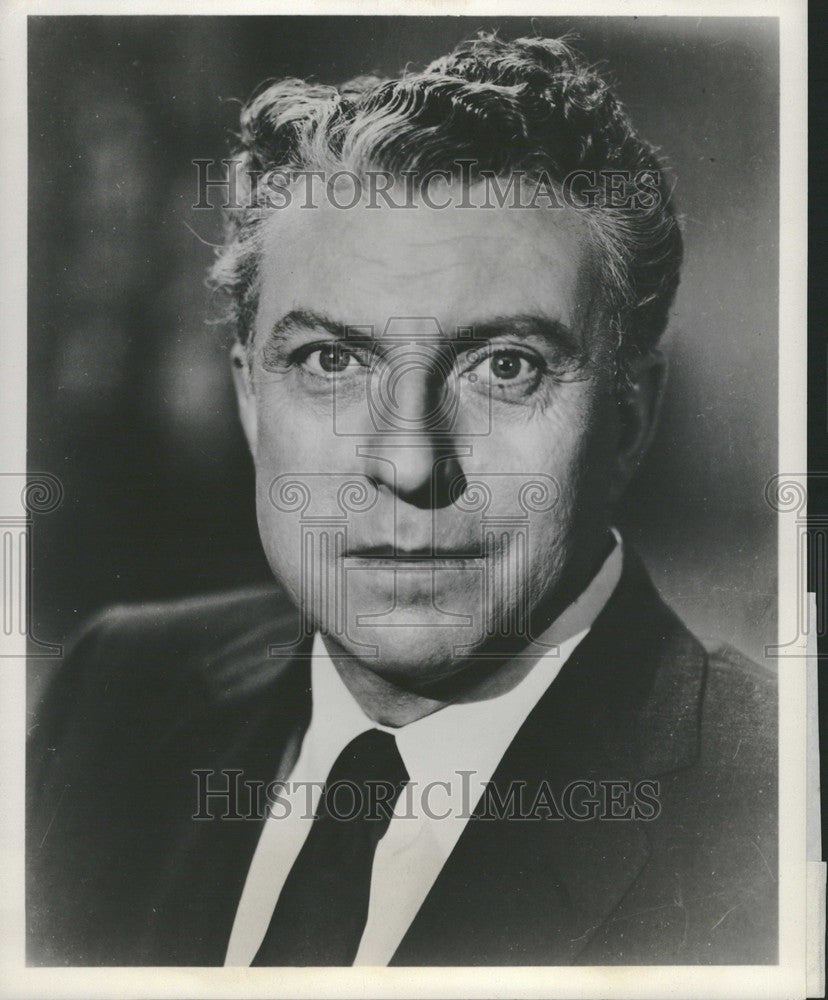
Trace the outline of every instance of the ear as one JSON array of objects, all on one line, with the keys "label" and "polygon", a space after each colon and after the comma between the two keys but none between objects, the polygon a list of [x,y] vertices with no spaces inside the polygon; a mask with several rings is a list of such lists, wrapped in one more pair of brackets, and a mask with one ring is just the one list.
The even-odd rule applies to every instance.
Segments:
[{"label": "ear", "polygon": [[619,423],[619,431],[615,473],[611,499],[614,502],[620,499],[650,445],[657,425],[667,374],[667,360],[660,351],[655,350],[633,362],[626,378],[618,390],[617,402]]},{"label": "ear", "polygon": [[230,352],[233,380],[236,393],[240,419],[251,454],[255,459],[257,442],[257,417],[256,400],[248,358],[248,353],[245,346],[236,341]]}]

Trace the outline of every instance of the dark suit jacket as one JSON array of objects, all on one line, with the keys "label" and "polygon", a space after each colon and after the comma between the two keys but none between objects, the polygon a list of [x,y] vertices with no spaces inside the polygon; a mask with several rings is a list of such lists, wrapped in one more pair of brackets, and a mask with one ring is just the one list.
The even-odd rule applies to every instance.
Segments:
[{"label": "dark suit jacket", "polygon": [[[658,780],[661,813],[653,820],[471,819],[394,956],[394,965],[775,963],[777,959],[777,714],[773,676],[730,650],[706,651],[658,597],[640,564],[628,554],[621,583],[596,623],[522,726],[492,778],[502,790],[514,779],[560,791],[574,779]],[[39,711],[29,758],[29,963],[61,965],[221,965],[262,821],[246,819],[198,820],[195,769],[239,769],[247,780],[271,781],[308,724],[310,701],[307,641],[294,644],[298,619],[276,592],[247,593],[110,611],[87,627],[64,664]],[[274,642],[289,656],[267,656]],[[243,794],[238,813],[250,809]]]}]

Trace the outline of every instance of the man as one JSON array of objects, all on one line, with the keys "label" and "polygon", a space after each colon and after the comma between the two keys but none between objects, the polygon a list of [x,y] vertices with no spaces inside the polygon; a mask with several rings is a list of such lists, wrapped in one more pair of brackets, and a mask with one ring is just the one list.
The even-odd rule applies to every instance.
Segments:
[{"label": "man", "polygon": [[776,711],[771,677],[730,650],[706,651],[660,600],[634,554],[613,528],[613,512],[651,438],[665,374],[658,344],[678,282],[682,243],[661,167],[605,84],[561,41],[480,36],[420,72],[389,81],[361,77],[336,89],[290,80],[267,86],[242,111],[239,188],[212,281],[228,294],[238,338],[231,354],[241,419],[253,458],[261,542],[280,588],[106,612],[82,633],[42,708],[30,758],[30,960],[41,964],[420,965],[773,963],[776,959]]}]

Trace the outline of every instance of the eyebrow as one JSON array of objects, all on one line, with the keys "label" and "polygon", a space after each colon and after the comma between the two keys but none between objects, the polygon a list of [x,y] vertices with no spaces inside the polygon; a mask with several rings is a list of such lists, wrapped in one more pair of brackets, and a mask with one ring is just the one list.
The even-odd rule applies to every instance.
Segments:
[{"label": "eyebrow", "polygon": [[[562,321],[541,314],[523,313],[491,317],[481,321],[458,325],[456,338],[445,338],[454,345],[461,344],[466,339],[472,344],[490,341],[505,335],[511,335],[522,339],[535,338],[546,341],[575,358],[581,358],[583,351],[583,345],[574,330]],[[348,324],[314,310],[294,309],[287,313],[273,324],[266,345],[275,341],[284,341],[292,334],[305,332],[324,331],[336,339],[345,340],[356,334],[362,340],[381,342],[383,338],[375,337],[371,324]]]},{"label": "eyebrow", "polygon": [[339,338],[344,338],[346,325],[338,322],[325,314],[310,310],[296,309],[290,311],[274,323],[269,333],[268,340],[283,340],[292,333],[324,330],[332,336]]},{"label": "eyebrow", "polygon": [[498,316],[479,322],[469,324],[465,329],[471,329],[473,341],[489,341],[508,334],[521,339],[540,339],[563,351],[576,360],[582,356],[584,347],[575,330],[562,321],[543,314],[529,313]]}]

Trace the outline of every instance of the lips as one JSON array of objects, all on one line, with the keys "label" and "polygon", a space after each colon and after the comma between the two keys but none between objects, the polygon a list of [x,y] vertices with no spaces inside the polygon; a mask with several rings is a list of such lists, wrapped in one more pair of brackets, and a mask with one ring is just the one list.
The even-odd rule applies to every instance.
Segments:
[{"label": "lips", "polygon": [[345,558],[382,562],[408,563],[478,559],[482,558],[479,543],[460,546],[443,547],[430,545],[415,548],[395,546],[391,543],[366,546],[350,545],[344,554]]}]

